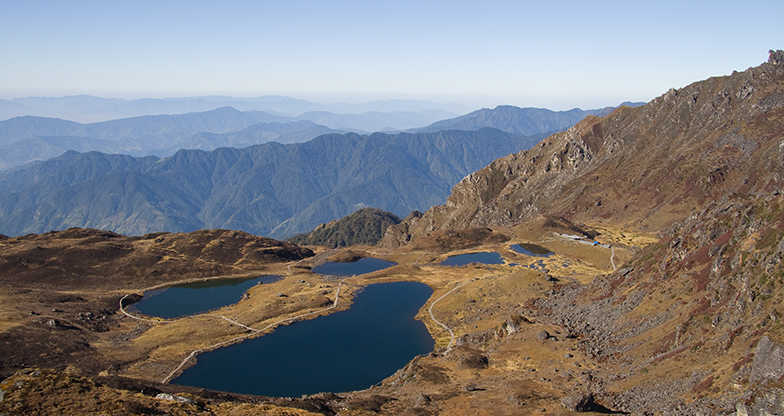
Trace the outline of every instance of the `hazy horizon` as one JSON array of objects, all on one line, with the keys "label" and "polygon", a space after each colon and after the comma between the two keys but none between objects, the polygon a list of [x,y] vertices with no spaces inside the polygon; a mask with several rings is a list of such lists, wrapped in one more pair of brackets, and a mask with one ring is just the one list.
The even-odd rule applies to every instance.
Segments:
[{"label": "hazy horizon", "polygon": [[783,47],[774,43],[784,38],[784,30],[777,20],[784,10],[781,2],[763,1],[743,10],[744,19],[738,19],[736,3],[663,1],[650,4],[614,1],[597,4],[572,1],[551,4],[510,1],[471,3],[401,1],[387,4],[342,1],[254,2],[140,2],[127,3],[86,1],[0,2],[0,45],[5,53],[0,70],[0,98],[83,95],[123,99],[196,97],[207,96],[252,97],[278,95],[325,103],[410,99],[458,104],[475,109],[509,105],[557,110],[600,108],[628,101],[648,101],[673,87],[678,88],[698,80],[743,70],[766,61],[768,50]]}]

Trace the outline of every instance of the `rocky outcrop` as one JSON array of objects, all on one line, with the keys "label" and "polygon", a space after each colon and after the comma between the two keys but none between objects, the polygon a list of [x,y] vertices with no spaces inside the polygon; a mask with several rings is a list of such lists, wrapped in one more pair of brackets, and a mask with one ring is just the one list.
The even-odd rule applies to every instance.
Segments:
[{"label": "rocky outcrop", "polygon": [[781,383],[784,372],[784,344],[776,340],[784,336],[781,325],[783,292],[780,287],[784,273],[779,247],[784,231],[784,196],[777,194],[757,196],[738,195],[708,204],[705,208],[662,232],[662,240],[642,250],[636,258],[618,272],[598,277],[587,286],[574,283],[563,286],[530,304],[524,313],[540,321],[560,325],[580,339],[580,349],[598,363],[613,370],[612,375],[596,374],[594,381],[595,392],[613,409],[635,413],[662,411],[666,414],[730,413],[738,403],[751,414],[764,414],[761,409],[773,409],[784,395]]},{"label": "rocky outcrop", "polygon": [[[388,247],[404,245],[413,239],[436,230],[466,228],[472,226],[501,225],[512,225],[541,212],[546,200],[566,183],[574,179],[593,160],[595,151],[580,137],[581,128],[598,118],[592,116],[566,132],[548,138],[533,149],[499,159],[480,171],[470,174],[455,186],[445,205],[433,207],[423,215],[409,216],[401,224],[388,228],[381,245]],[[552,158],[543,158],[542,153],[553,152]],[[519,192],[527,185],[530,191],[523,193]]]},{"label": "rocky outcrop", "polygon": [[762,415],[774,415],[784,413],[784,388],[781,388],[781,380],[784,375],[784,344],[771,340],[767,335],[763,335],[759,342],[755,351],[753,363],[751,369],[750,381],[754,387],[744,398],[736,403],[736,416]]},{"label": "rocky outcrop", "polygon": [[784,377],[784,345],[772,342],[766,334],[760,339],[755,352],[750,378],[750,382],[752,383],[770,380],[776,381]]},{"label": "rocky outcrop", "polygon": [[565,397],[561,399],[561,404],[567,409],[571,411],[578,412],[588,412],[593,410],[594,405],[594,399],[592,394],[574,394]]}]

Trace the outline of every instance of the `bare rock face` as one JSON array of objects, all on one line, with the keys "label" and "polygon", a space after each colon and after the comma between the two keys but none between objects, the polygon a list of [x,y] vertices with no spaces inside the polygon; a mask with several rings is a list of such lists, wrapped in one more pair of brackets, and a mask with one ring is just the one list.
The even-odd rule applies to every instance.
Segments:
[{"label": "bare rock face", "polygon": [[773,342],[766,334],[760,340],[757,346],[754,358],[750,380],[752,383],[767,380],[777,380],[784,376],[784,345]]},{"label": "bare rock face", "polygon": [[769,58],[768,62],[771,64],[775,64],[778,65],[784,63],[784,51],[780,50],[770,50],[769,53]]},{"label": "bare rock face", "polygon": [[465,228],[471,226],[513,225],[541,214],[560,216],[574,222],[583,222],[600,218],[630,224],[644,230],[658,229],[684,219],[693,208],[731,193],[758,193],[784,190],[784,179],[780,172],[784,165],[784,147],[779,118],[784,107],[784,51],[771,52],[769,62],[730,76],[713,78],[669,91],[640,108],[621,107],[603,118],[587,117],[567,131],[550,136],[531,149],[496,160],[483,169],[469,175],[456,185],[446,204],[434,207],[422,215],[413,216],[388,229],[380,244],[397,248],[436,230]]},{"label": "bare rock face", "polygon": [[736,403],[735,407],[737,416],[762,415],[770,415],[779,414],[784,407],[784,390],[775,386],[784,374],[784,345],[770,339],[767,335],[763,335],[756,348],[751,369],[750,383],[758,388],[747,399]]}]

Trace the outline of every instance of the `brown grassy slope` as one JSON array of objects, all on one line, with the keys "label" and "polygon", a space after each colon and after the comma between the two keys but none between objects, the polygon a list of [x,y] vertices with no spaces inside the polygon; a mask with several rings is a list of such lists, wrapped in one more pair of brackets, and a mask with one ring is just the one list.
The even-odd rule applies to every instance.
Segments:
[{"label": "brown grassy slope", "polygon": [[383,243],[393,247],[407,240],[418,241],[434,230],[458,229],[471,225],[511,225],[542,214],[614,229],[643,231],[660,235],[661,240],[645,248],[618,272],[599,277],[585,286],[575,283],[551,292],[547,298],[529,304],[523,313],[563,326],[580,340],[580,351],[592,359],[596,367],[584,389],[612,409],[642,414],[729,414],[738,406],[752,414],[772,411],[767,402],[784,399],[781,368],[767,368],[784,350],[781,302],[784,298],[784,196],[784,53],[779,51],[765,64],[731,76],[715,78],[669,92],[638,109],[623,108],[602,119],[588,118],[566,133],[551,136],[534,149],[501,159],[457,184],[448,203],[390,229]]},{"label": "brown grassy slope", "polygon": [[106,361],[95,351],[101,334],[122,329],[122,315],[117,313],[119,300],[122,295],[166,282],[262,270],[271,263],[280,263],[312,256],[314,252],[290,244],[235,231],[219,230],[205,230],[188,233],[161,233],[139,237],[129,237],[106,231],[76,228],[63,231],[0,240],[0,377],[8,376],[23,367],[36,366],[62,369],[73,364],[89,374],[95,374],[117,363]]},{"label": "brown grassy slope", "polygon": [[295,245],[238,231],[220,230],[202,230],[189,233],[163,233],[149,234],[142,237],[128,237],[108,231],[75,228],[38,235],[34,234],[0,240],[0,285],[19,287],[55,287],[59,290],[128,288],[138,289],[181,278],[191,278],[222,275],[252,270],[268,263],[285,262],[312,256],[312,251]]},{"label": "brown grassy slope", "polygon": [[460,182],[444,205],[433,207],[420,217],[411,216],[399,225],[390,227],[381,244],[388,247],[399,246],[435,230],[465,228],[469,226],[512,225],[541,214],[561,216],[574,222],[604,222],[654,232],[687,217],[692,210],[701,208],[708,202],[730,193],[761,193],[784,189],[784,148],[781,144],[784,136],[784,64],[778,62],[772,52],[770,62],[743,72],[698,82],[678,90],[673,89],[642,107],[632,108],[622,107],[604,118],[588,117],[569,130],[549,137],[532,149],[499,159]]},{"label": "brown grassy slope", "polygon": [[662,240],[647,247],[619,273],[600,277],[586,286],[572,285],[532,304],[529,313],[566,327],[581,338],[581,349],[604,367],[616,369],[599,391],[614,409],[636,412],[652,411],[651,404],[664,408],[685,404],[713,413],[732,410],[738,401],[746,401],[763,391],[760,386],[765,380],[751,380],[752,362],[759,341],[764,334],[779,340],[784,335],[782,299],[784,301],[784,196],[775,195],[762,197],[738,196],[711,203],[703,210],[668,230]]},{"label": "brown grassy slope", "polygon": [[204,391],[200,389],[175,386],[145,384],[126,379],[117,379],[102,377],[91,379],[64,372],[31,368],[22,371],[0,382],[0,388],[5,392],[0,408],[4,414],[45,415],[89,415],[93,414],[130,415],[232,415],[311,416],[334,413],[326,407],[323,400],[267,400],[265,404],[263,398]]}]

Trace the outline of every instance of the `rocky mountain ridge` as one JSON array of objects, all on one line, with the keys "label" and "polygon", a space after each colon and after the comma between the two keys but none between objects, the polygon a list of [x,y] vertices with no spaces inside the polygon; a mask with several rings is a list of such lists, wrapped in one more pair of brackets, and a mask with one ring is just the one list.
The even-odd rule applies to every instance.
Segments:
[{"label": "rocky mountain ridge", "polygon": [[[566,277],[542,297],[526,303],[518,312],[529,320],[559,326],[596,365],[582,372],[579,388],[561,402],[571,410],[584,411],[594,404],[616,411],[634,414],[696,415],[701,414],[751,415],[780,414],[784,397],[782,357],[784,349],[784,328],[781,324],[784,276],[784,75],[784,51],[771,51],[768,62],[749,70],[671,90],[641,108],[622,108],[603,118],[589,117],[568,131],[551,136],[533,149],[502,158],[458,183],[445,205],[407,217],[400,225],[390,227],[381,243],[391,247],[415,243],[434,233],[474,226],[512,227],[535,223],[545,216],[628,232],[642,232],[658,236],[659,240],[644,247],[628,247],[637,253],[615,272],[598,276],[585,284]],[[478,342],[470,345],[481,349],[482,334],[477,334]]]},{"label": "rocky mountain ridge", "polygon": [[678,90],[673,89],[644,106],[635,108],[622,107],[604,118],[588,117],[567,131],[553,135],[531,149],[496,160],[487,167],[469,175],[456,185],[446,203],[389,229],[381,244],[397,246],[434,230],[493,225],[512,225],[540,214],[562,216],[574,221],[609,220],[643,230],[657,230],[682,219],[696,207],[727,193],[756,193],[782,190],[781,170],[784,165],[784,148],[780,146],[784,83],[782,77],[783,69],[772,52],[770,62],[743,72],[698,82]]}]

